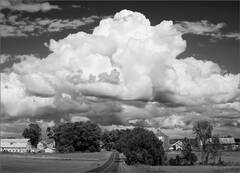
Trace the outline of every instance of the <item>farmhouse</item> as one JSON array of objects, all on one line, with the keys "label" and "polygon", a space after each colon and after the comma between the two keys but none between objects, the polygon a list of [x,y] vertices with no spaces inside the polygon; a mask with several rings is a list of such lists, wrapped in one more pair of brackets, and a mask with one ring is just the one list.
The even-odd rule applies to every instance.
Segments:
[{"label": "farmhouse", "polygon": [[28,139],[0,139],[0,151],[3,152],[17,152],[21,153],[30,151],[31,150],[31,146],[28,141],[30,140]]},{"label": "farmhouse", "polygon": [[220,137],[219,140],[220,144],[222,145],[224,150],[234,150],[235,146],[235,139],[233,137],[229,136],[225,137]]},{"label": "farmhouse", "polygon": [[183,149],[183,142],[180,140],[177,141],[171,145],[172,146],[168,149],[171,150],[176,151],[177,150],[178,151]]},{"label": "farmhouse", "polygon": [[42,152],[51,153],[55,152],[55,144],[54,140],[47,140],[43,141],[43,140],[39,142],[37,146],[37,152]]}]

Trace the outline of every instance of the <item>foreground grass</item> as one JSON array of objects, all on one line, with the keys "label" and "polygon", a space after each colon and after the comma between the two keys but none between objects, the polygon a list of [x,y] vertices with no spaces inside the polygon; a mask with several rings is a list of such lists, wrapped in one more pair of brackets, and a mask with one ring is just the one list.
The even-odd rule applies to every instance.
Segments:
[{"label": "foreground grass", "polygon": [[[240,151],[236,152],[222,152],[222,160],[225,162],[232,162],[233,164],[236,163],[238,165],[240,165]],[[168,159],[173,158],[177,157],[175,156],[181,153],[179,152],[167,152]],[[201,153],[199,152],[195,152],[195,153],[197,157],[199,162],[201,159]]]},{"label": "foreground grass", "polygon": [[[213,173],[211,172],[218,173],[239,173],[240,171],[240,152],[223,152],[222,155],[222,159],[223,161],[228,163],[230,165],[228,166],[211,166],[209,165],[205,166],[201,165],[187,166],[153,166],[143,165],[139,165],[138,164],[137,169],[142,171],[140,172],[158,172],[177,173]],[[174,158],[179,153],[175,152],[166,153],[168,154],[168,159],[172,157]],[[198,152],[194,154],[196,154],[198,158],[199,161],[200,159],[200,153]]]},{"label": "foreground grass", "polygon": [[159,172],[176,173],[214,173],[232,173],[234,172],[239,173],[240,171],[240,166],[227,166],[223,167],[219,166],[203,166],[199,165],[191,166],[152,166],[140,165],[139,164],[138,169],[143,170],[140,172]]},{"label": "foreground grass", "polygon": [[106,162],[109,157],[111,153],[103,151],[104,152],[88,153],[80,153],[58,154],[4,154],[0,154],[1,169],[0,172],[3,173],[59,173],[80,173],[99,166]]}]

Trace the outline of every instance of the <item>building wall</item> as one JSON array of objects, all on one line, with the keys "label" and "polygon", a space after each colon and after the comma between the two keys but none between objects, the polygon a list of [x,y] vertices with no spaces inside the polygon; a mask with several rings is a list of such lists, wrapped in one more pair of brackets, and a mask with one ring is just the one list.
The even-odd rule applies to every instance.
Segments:
[{"label": "building wall", "polygon": [[29,142],[28,144],[28,139],[0,139],[0,151],[3,152],[17,152],[21,153],[26,152],[31,148]]},{"label": "building wall", "polygon": [[27,152],[27,149],[25,148],[10,148],[4,147],[6,148],[2,147],[1,146],[1,150],[0,148],[1,152],[17,152],[22,153]]}]

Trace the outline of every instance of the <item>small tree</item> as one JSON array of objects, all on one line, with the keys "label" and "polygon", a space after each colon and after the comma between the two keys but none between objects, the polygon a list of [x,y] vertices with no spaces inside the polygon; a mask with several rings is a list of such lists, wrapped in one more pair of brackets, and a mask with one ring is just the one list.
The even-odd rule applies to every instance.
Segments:
[{"label": "small tree", "polygon": [[130,165],[138,163],[142,164],[155,165],[160,165],[164,164],[164,157],[165,155],[162,143],[155,135],[152,131],[147,130],[143,128],[135,128],[133,129],[121,130],[119,133],[119,138],[116,142],[115,146],[118,151],[123,153],[126,157],[126,163]]},{"label": "small tree", "polygon": [[196,133],[196,137],[200,143],[201,156],[201,160],[202,164],[207,164],[208,158],[207,150],[206,149],[206,145],[210,138],[211,138],[212,134],[213,127],[212,126],[210,123],[211,122],[205,121],[198,121],[194,124],[193,129],[195,135]]},{"label": "small tree", "polygon": [[197,161],[197,156],[192,152],[192,148],[190,142],[190,140],[188,138],[184,138],[183,143],[183,147],[182,152],[183,158],[185,162],[184,164],[189,165],[189,164],[192,165]]},{"label": "small tree", "polygon": [[39,141],[40,141],[41,133],[41,129],[38,124],[34,123],[30,123],[32,124],[29,124],[29,128],[25,128],[22,134],[24,138],[29,138],[29,140],[32,146],[36,148]]},{"label": "small tree", "polygon": [[213,162],[213,164],[216,164],[216,160],[218,156],[220,161],[221,161],[221,145],[219,141],[219,137],[217,136],[213,136],[211,142],[210,141],[207,145],[207,151],[210,156],[210,158]]}]

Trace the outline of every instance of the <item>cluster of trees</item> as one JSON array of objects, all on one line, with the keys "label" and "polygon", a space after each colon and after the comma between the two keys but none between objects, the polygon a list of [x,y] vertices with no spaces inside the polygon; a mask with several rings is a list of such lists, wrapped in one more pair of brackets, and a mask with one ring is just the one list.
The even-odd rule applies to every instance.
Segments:
[{"label": "cluster of trees", "polygon": [[[88,122],[84,122],[66,123],[57,125],[53,127],[48,127],[46,131],[47,135],[50,139],[54,139],[55,143],[56,151],[61,152],[87,151],[93,152],[98,151],[100,151],[100,147],[101,131],[100,127],[96,124],[89,121]],[[38,124],[34,123],[30,123],[28,128],[25,128],[22,134],[24,138],[29,138],[29,142],[31,143],[32,147],[36,148],[38,143],[41,139],[41,129]]]},{"label": "cluster of trees", "polygon": [[[212,135],[213,127],[210,122],[206,121],[197,121],[193,126],[193,131],[196,136],[200,150],[201,154],[201,161],[200,163],[205,165],[209,164],[209,160],[213,160],[211,164],[221,164],[223,163],[221,159],[221,149],[222,149],[221,145],[219,141],[219,137],[215,135]],[[182,148],[181,155],[177,155],[176,157],[169,160],[169,164],[172,165],[193,165],[197,160],[197,156],[193,153],[192,148],[192,144],[191,144],[189,139],[185,138],[182,142],[183,142],[183,146]],[[218,158],[218,162],[216,163],[217,158]]]},{"label": "cluster of trees", "polygon": [[[139,127],[132,129],[120,130],[104,131],[102,134],[101,128],[93,122],[88,121],[86,122],[64,123],[52,127],[48,127],[46,133],[49,138],[54,139],[55,143],[56,151],[61,152],[89,151],[91,152],[100,151],[100,141],[102,141],[103,147],[107,150],[116,150],[122,153],[126,156],[126,163],[130,165],[138,163],[152,165],[163,165],[166,159],[162,142],[157,138],[153,132]],[[201,164],[208,164],[210,159],[214,165],[218,157],[218,163],[221,163],[221,145],[218,136],[213,136],[212,133],[213,127],[209,121],[197,121],[193,127],[193,131],[200,146],[201,156]],[[183,149],[180,156],[178,155],[175,159],[171,158],[169,161],[169,165],[193,165],[197,160],[197,156],[193,153],[191,144],[189,139],[185,138],[183,141]],[[38,143],[41,139],[41,129],[38,124],[33,123],[21,133],[25,138],[29,138],[31,145],[36,148]]]},{"label": "cluster of trees", "polygon": [[221,163],[221,145],[219,141],[219,137],[217,136],[213,136],[212,133],[213,127],[210,122],[206,121],[199,121],[195,123],[193,127],[194,134],[196,134],[196,138],[198,139],[200,145],[201,157],[201,164],[207,165],[209,161],[209,157],[213,162],[214,165],[216,162],[217,156],[218,158],[218,163],[222,164]]},{"label": "cluster of trees", "polygon": [[47,129],[47,136],[50,138],[54,139],[55,143],[56,150],[59,152],[67,152],[84,151],[88,151],[93,152],[100,151],[100,147],[101,131],[100,127],[96,124],[89,121],[85,122],[65,123],[50,128],[49,126]]},{"label": "cluster of trees", "polygon": [[[96,124],[92,122],[88,121],[84,122],[66,123],[60,124],[53,127],[48,127],[46,131],[48,137],[56,142],[55,143],[56,151],[61,152],[91,151],[90,152],[100,151],[100,141],[102,141],[103,147],[108,150],[116,150],[122,153],[126,156],[126,163],[130,165],[138,163],[144,164],[155,165],[163,165],[165,158],[164,150],[161,142],[155,135],[152,131],[147,130],[143,128],[138,128],[122,130],[118,130],[106,131],[102,133],[100,127]],[[36,147],[41,138],[41,128],[36,124],[30,124],[29,127],[24,130],[23,135],[25,138],[29,138],[32,146]]]},{"label": "cluster of trees", "polygon": [[34,123],[30,123],[28,128],[25,128],[22,134],[23,137],[25,138],[29,138],[29,141],[31,145],[35,148],[36,148],[38,143],[41,139],[41,129],[38,124]]},{"label": "cluster of trees", "polygon": [[122,153],[126,156],[126,160],[125,162],[129,165],[135,164],[138,163],[152,165],[161,165],[164,163],[165,157],[164,149],[163,148],[162,143],[155,135],[152,131],[147,130],[143,128],[138,128],[122,130],[113,130],[109,132],[108,131],[104,132],[104,133],[102,137],[103,147],[104,147],[108,150],[116,149],[117,150]]},{"label": "cluster of trees", "polygon": [[181,156],[177,155],[174,160],[172,157],[169,161],[169,164],[172,165],[191,165],[195,164],[197,160],[197,156],[193,153],[192,148],[192,146],[189,139],[188,138],[184,138],[182,142],[183,142],[183,146],[181,152]]}]

